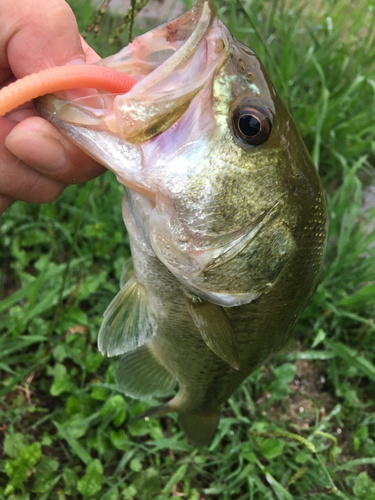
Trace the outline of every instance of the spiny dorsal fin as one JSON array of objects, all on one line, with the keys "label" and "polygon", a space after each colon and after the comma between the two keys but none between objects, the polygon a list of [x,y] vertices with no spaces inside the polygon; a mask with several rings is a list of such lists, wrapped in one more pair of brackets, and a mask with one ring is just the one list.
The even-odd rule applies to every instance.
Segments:
[{"label": "spiny dorsal fin", "polygon": [[98,347],[101,353],[110,356],[120,355],[133,350],[149,341],[153,335],[153,329],[149,314],[147,305],[148,301],[144,287],[138,283],[133,276],[120,291],[110,304],[104,314],[104,320],[100,329],[98,339]]},{"label": "spiny dorsal fin", "polygon": [[240,368],[240,364],[237,340],[235,334],[227,316],[222,307],[211,303],[191,294],[184,296],[186,304],[194,322],[207,346],[212,349],[214,353],[237,370]]},{"label": "spiny dorsal fin", "polygon": [[162,396],[168,393],[172,389],[175,384],[174,376],[163,366],[154,354],[151,345],[145,345],[135,350],[124,355],[120,360],[116,368],[115,377],[119,389],[129,396],[134,398],[141,399],[153,396]]}]

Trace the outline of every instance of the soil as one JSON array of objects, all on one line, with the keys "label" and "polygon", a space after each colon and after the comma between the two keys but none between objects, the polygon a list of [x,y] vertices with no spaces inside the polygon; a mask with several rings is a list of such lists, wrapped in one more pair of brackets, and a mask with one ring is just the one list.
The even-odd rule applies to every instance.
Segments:
[{"label": "soil", "polygon": [[[335,405],[335,399],[329,392],[326,379],[326,375],[322,368],[318,368],[316,361],[303,360],[299,360],[295,362],[297,371],[295,377],[289,386],[291,391],[289,395],[281,402],[277,402],[268,407],[267,414],[271,419],[278,423],[283,423],[287,422],[290,431],[299,433],[301,430],[310,429],[315,426],[317,416],[319,421],[323,420],[330,412]],[[267,393],[256,402],[259,404],[268,399],[271,395]]]}]

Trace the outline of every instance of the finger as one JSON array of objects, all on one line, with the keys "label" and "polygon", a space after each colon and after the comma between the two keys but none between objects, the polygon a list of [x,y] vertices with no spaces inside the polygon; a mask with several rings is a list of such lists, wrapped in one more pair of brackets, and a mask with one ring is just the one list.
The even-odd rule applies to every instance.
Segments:
[{"label": "finger", "polygon": [[15,200],[11,198],[6,196],[0,195],[0,216],[14,201]]},{"label": "finger", "polygon": [[14,127],[10,134],[6,137],[6,146],[11,152],[25,163],[31,166],[40,173],[54,180],[66,184],[71,183],[71,184],[83,182],[94,178],[101,174],[105,171],[104,167],[89,157],[78,148],[72,144],[64,137],[47,121],[39,117],[32,117],[26,119]]},{"label": "finger", "polygon": [[0,88],[1,88],[8,85],[14,81],[15,79],[10,68],[0,68]]},{"label": "finger", "polygon": [[14,125],[8,120],[2,118],[0,121],[0,156],[2,160],[0,163],[0,177],[1,181],[0,188],[0,194],[8,198],[13,198],[28,202],[41,203],[49,202],[54,200],[61,194],[65,187],[65,184],[46,177],[41,173],[26,164],[16,157],[5,147],[4,142],[5,137]]},{"label": "finger", "polygon": [[81,41],[83,50],[85,54],[87,64],[91,64],[97,61],[101,60],[101,58],[87,43],[81,36]]},{"label": "finger", "polygon": [[[34,203],[48,203],[57,199],[65,189],[66,185],[48,178],[43,175],[19,160],[12,165],[0,165],[0,175],[2,179],[1,190],[1,196],[9,199],[17,199],[25,202]],[[5,203],[4,210],[10,205]]]},{"label": "finger", "polygon": [[13,0],[7,3],[7,8],[0,9],[0,24],[2,28],[0,32],[0,68],[10,67],[14,75],[19,78],[42,69],[58,65],[63,65],[69,62],[85,62],[85,56],[74,15],[67,3],[62,0],[49,0],[48,6],[39,0]]},{"label": "finger", "polygon": [[20,106],[6,115],[6,118],[14,122],[18,123],[22,121],[27,118],[34,116],[38,116],[37,115],[35,111],[32,107],[32,103],[25,103],[24,105]]}]

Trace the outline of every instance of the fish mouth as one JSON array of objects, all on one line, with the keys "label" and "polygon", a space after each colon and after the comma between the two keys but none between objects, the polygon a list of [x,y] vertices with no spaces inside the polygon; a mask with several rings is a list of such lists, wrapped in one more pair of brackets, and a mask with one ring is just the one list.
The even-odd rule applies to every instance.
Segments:
[{"label": "fish mouth", "polygon": [[118,53],[95,63],[122,71],[138,81],[127,94],[116,95],[100,92],[101,107],[92,107],[89,98],[81,97],[73,101],[66,100],[50,95],[39,98],[33,102],[36,111],[50,122],[73,143],[101,164],[116,174],[118,181],[154,201],[158,187],[150,176],[142,147],[177,122],[189,107],[191,102],[201,89],[209,87],[215,74],[231,56],[231,35],[218,17],[210,0],[199,0],[192,9],[180,17],[139,37]]},{"label": "fish mouth", "polygon": [[[101,92],[100,104],[97,108],[90,105],[90,97],[80,97],[73,102],[50,96],[45,96],[36,100],[35,106],[38,113],[54,122],[59,129],[59,121],[71,126],[84,127],[113,134],[131,144],[140,144],[161,133],[178,120],[187,109],[191,101],[229,56],[226,29],[217,17],[215,9],[210,0],[199,0],[187,13],[137,38],[118,53],[93,64],[109,67],[127,74],[137,81],[128,93],[116,96]],[[215,22],[221,24],[220,29],[212,29]],[[86,153],[91,154],[88,145]],[[73,133],[68,139],[73,140]]]}]

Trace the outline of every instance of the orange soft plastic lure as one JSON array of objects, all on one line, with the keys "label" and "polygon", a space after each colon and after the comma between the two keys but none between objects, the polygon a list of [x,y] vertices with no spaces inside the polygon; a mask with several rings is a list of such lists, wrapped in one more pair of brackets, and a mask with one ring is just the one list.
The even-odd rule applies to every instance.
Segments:
[{"label": "orange soft plastic lure", "polygon": [[4,115],[13,109],[28,101],[46,94],[64,90],[83,88],[93,88],[103,90],[115,94],[122,94],[128,92],[137,82],[131,77],[116,70],[107,67],[91,65],[69,65],[50,68],[27,76],[14,82],[0,90],[0,116]]}]

